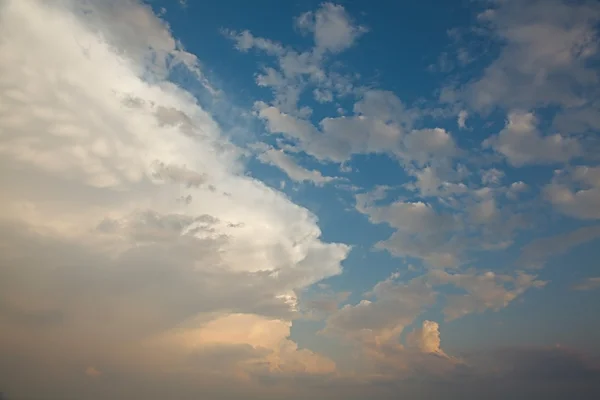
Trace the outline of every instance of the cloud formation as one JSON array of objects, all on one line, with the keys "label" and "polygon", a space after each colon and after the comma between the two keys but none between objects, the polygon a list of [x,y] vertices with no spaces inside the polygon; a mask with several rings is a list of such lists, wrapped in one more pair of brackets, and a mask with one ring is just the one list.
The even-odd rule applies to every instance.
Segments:
[{"label": "cloud formation", "polygon": [[[465,330],[461,317],[477,315],[491,325],[504,309],[547,283],[546,261],[599,238],[600,230],[588,223],[600,217],[600,172],[591,131],[600,127],[595,114],[598,77],[593,70],[600,10],[592,3],[492,1],[469,31],[499,45],[481,74],[440,89],[440,101],[409,100],[362,78],[336,58],[360,43],[370,29],[351,16],[344,6],[326,2],[291,19],[296,34],[311,37],[307,50],[242,30],[220,30],[238,52],[264,55],[253,84],[271,92],[271,98],[252,98],[245,116],[263,122],[267,135],[248,133],[257,142],[244,147],[223,131],[211,102],[192,92],[196,85],[212,100],[224,95],[206,76],[200,60],[183,46],[151,6],[140,1],[0,0],[0,250],[0,386],[22,398],[147,398],[216,399],[397,398],[399,393],[408,398],[521,398],[561,396],[576,389],[599,392],[597,359],[565,347],[475,348],[442,340],[442,332]],[[279,168],[295,186],[310,182],[314,191],[345,203],[337,210],[323,210],[340,225],[323,229],[316,214],[301,205],[313,200],[284,194],[261,181],[256,161]],[[481,62],[456,29],[448,31],[457,48],[456,65],[441,68],[446,73]],[[370,253],[357,265],[352,248],[387,251],[375,263]],[[596,276],[572,284],[573,295],[599,287]],[[542,238],[534,238],[537,230],[557,221]],[[180,74],[195,81],[193,85],[175,84]],[[344,177],[320,169],[332,163]],[[187,12],[196,4],[180,2]],[[350,272],[342,275],[347,258]]]},{"label": "cloud formation", "polygon": [[[175,65],[183,65],[203,80],[196,58],[183,49],[149,7],[132,1],[92,3],[73,1],[52,2],[2,1],[0,31],[0,144],[2,179],[0,226],[2,237],[0,318],[2,351],[7,361],[67,354],[68,363],[93,378],[107,379],[118,370],[138,371],[129,360],[187,369],[189,357],[202,357],[202,366],[223,357],[232,361],[222,371],[238,380],[245,375],[277,371],[282,374],[319,374],[335,372],[335,364],[325,357],[300,349],[287,337],[297,304],[295,291],[342,271],[340,264],[350,250],[347,245],[322,242],[316,216],[259,181],[245,175],[239,149],[229,143],[207,111],[189,93],[164,79]],[[16,380],[13,389],[35,397],[44,391],[44,385],[24,387]],[[66,366],[46,373],[57,382],[71,379]]]}]

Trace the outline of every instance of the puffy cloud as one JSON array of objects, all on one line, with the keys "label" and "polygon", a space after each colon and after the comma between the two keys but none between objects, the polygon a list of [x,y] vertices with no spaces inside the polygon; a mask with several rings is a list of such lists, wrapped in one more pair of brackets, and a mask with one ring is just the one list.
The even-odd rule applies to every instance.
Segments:
[{"label": "puffy cloud", "polygon": [[508,162],[516,167],[528,164],[548,164],[566,162],[583,154],[582,147],[577,139],[557,134],[542,136],[537,128],[538,120],[532,113],[512,112],[508,116],[506,126],[500,133],[485,140],[482,145],[487,148],[491,148],[505,156]]},{"label": "puffy cloud", "polygon": [[433,159],[439,159],[445,157],[452,157],[458,154],[458,150],[452,137],[448,132],[440,128],[416,130],[411,132],[404,137],[404,158],[415,160],[418,164],[422,164]]},{"label": "puffy cloud", "polygon": [[525,192],[530,188],[527,184],[522,181],[516,181],[518,182],[513,182],[509,187],[506,193],[507,198],[513,200],[517,199],[520,194],[521,193]]},{"label": "puffy cloud", "polygon": [[321,120],[318,127],[313,126],[309,120],[289,114],[276,107],[259,102],[255,106],[258,116],[265,121],[268,130],[272,133],[278,133],[295,142],[299,149],[320,160],[339,162],[347,161],[355,154],[385,153],[409,162],[415,161],[421,165],[434,159],[452,158],[460,153],[451,135],[441,128],[407,131],[414,119],[413,112],[405,109],[398,98],[386,92],[378,91],[368,91],[354,106],[355,116],[328,117]]},{"label": "puffy cloud", "polygon": [[460,221],[451,214],[438,212],[429,204],[420,201],[416,202],[397,201],[385,206],[375,206],[365,203],[362,196],[357,195],[357,209],[368,215],[371,222],[376,223],[385,223],[396,229],[390,238],[377,244],[378,247],[388,250],[395,255],[403,257],[408,256],[422,259],[432,266],[441,267],[456,266],[458,262],[458,250],[452,243],[451,237],[455,228],[459,228]]},{"label": "puffy cloud", "polygon": [[577,167],[560,170],[556,170],[552,182],[544,187],[544,197],[559,211],[570,216],[581,219],[596,219],[600,218],[600,207],[598,207],[600,200],[600,167],[577,166]]},{"label": "puffy cloud", "polygon": [[444,356],[446,355],[441,348],[441,344],[439,328],[439,324],[433,321],[425,320],[420,328],[417,328],[407,335],[407,341],[408,345],[416,347],[424,353],[433,353]]},{"label": "puffy cloud", "polygon": [[314,51],[319,52],[329,51],[335,53],[346,49],[352,46],[354,42],[360,35],[366,31],[366,27],[355,25],[346,11],[343,6],[330,3],[323,3],[316,12],[309,11],[297,17],[296,22],[297,27],[304,31],[313,32],[316,47]]},{"label": "puffy cloud", "polygon": [[387,123],[369,115],[359,115],[351,117],[325,118],[320,123],[320,129],[318,129],[307,120],[283,112],[279,109],[259,102],[256,106],[258,116],[265,121],[268,129],[272,133],[278,133],[295,142],[299,148],[317,159],[326,161],[343,162],[349,160],[352,154],[393,152],[399,150],[402,127],[392,122]]},{"label": "puffy cloud", "polygon": [[327,319],[327,325],[324,330],[325,333],[339,335],[362,343],[369,346],[380,347],[397,341],[404,328],[412,322],[414,318],[420,314],[424,308],[432,304],[435,300],[435,293],[423,280],[414,280],[404,284],[396,281],[397,276],[393,276],[375,285],[370,293],[375,300],[363,300],[355,305],[345,305]]},{"label": "puffy cloud", "polygon": [[239,32],[225,29],[223,33],[230,37],[235,43],[237,49],[244,52],[254,48],[264,51],[270,54],[276,54],[274,55],[282,54],[284,50],[283,46],[279,43],[264,38],[256,37],[250,32],[246,30]]},{"label": "puffy cloud", "polygon": [[591,278],[587,278],[580,282],[572,286],[573,291],[574,290],[581,291],[586,291],[593,290],[599,288],[600,288],[600,277],[589,277]]},{"label": "puffy cloud", "polygon": [[286,113],[300,117],[308,117],[313,110],[308,107],[298,107],[300,94],[310,85],[314,86],[313,95],[318,102],[330,102],[340,96],[355,92],[354,79],[350,76],[342,74],[328,67],[328,59],[331,54],[338,53],[352,46],[354,42],[366,29],[353,23],[343,6],[324,2],[317,11],[304,13],[296,19],[296,25],[303,33],[310,32],[314,34],[315,46],[307,51],[298,51],[271,40],[255,36],[249,31],[238,32],[224,29],[224,34],[233,40],[237,49],[243,52],[253,49],[260,50],[274,57],[277,62],[277,68],[263,67],[262,72],[256,75],[256,82],[259,86],[272,88],[274,97],[271,105]]},{"label": "puffy cloud", "polygon": [[[208,358],[206,347],[221,346],[216,354],[235,353],[231,360],[255,360],[258,373],[267,367],[288,374],[330,373],[334,367],[330,360],[299,348],[288,339],[291,319],[297,312],[295,291],[341,272],[340,262],[347,256],[349,246],[322,242],[316,217],[278,192],[245,175],[239,150],[226,140],[219,127],[191,94],[165,80],[174,65],[184,66],[204,80],[192,54],[186,53],[149,8],[136,2],[12,1],[0,3],[0,151],[1,185],[0,233],[3,244],[0,259],[0,321],[1,351],[15,367],[41,357],[65,366],[45,371],[54,391],[69,387],[72,364],[79,374],[92,364],[107,379],[116,369],[132,378],[143,370],[149,380],[163,369],[186,370],[193,351],[186,340],[191,336]],[[45,391],[46,384],[19,386],[23,380],[14,378],[11,385],[34,397]],[[269,343],[256,342],[251,329],[275,335]],[[45,363],[36,363],[35,372],[17,367],[19,373],[44,374]],[[144,366],[129,364],[134,359]],[[187,333],[182,337],[176,327]]]},{"label": "puffy cloud", "polygon": [[598,54],[597,35],[597,24],[600,19],[600,8],[595,1],[584,1],[576,3],[561,0],[541,1],[526,1],[510,0],[493,2],[493,7],[480,15],[480,26],[500,42],[502,47],[499,56],[485,70],[482,77],[471,82],[465,89],[465,99],[474,109],[483,110],[499,106],[511,109],[532,109],[540,106],[551,105],[563,106],[567,108],[581,106],[598,97],[598,91],[592,88],[599,82],[592,63],[588,62]]},{"label": "puffy cloud", "polygon": [[[383,374],[383,376],[410,374],[413,368],[423,368],[430,373],[452,370],[463,362],[449,356],[440,347],[439,325],[435,322],[427,320],[419,327],[408,333],[405,338],[406,348],[402,342],[401,337],[407,326],[413,324],[416,318],[435,304],[439,298],[444,297],[447,303],[443,311],[447,320],[457,319],[469,314],[502,309],[532,287],[541,288],[546,282],[537,280],[535,276],[520,272],[515,275],[499,275],[490,271],[483,273],[474,272],[456,273],[434,270],[405,282],[400,281],[397,273],[376,284],[370,292],[366,293],[366,298],[355,304],[346,304],[328,317],[322,333],[340,338],[354,346],[361,352],[361,361],[370,371]],[[449,284],[466,293],[463,294],[445,294],[441,289]],[[423,359],[422,354],[436,357]]]},{"label": "puffy cloud", "polygon": [[213,365],[214,360],[218,359],[223,350],[233,351],[230,355],[241,355],[236,351],[246,346],[249,351],[244,356],[237,359],[234,364],[227,363],[223,365],[224,373],[229,369],[237,369],[249,374],[259,371],[265,367],[270,374],[332,374],[336,369],[334,362],[307,349],[298,349],[297,344],[288,339],[292,322],[267,318],[251,314],[227,314],[212,320],[198,328],[180,329],[155,339],[159,342],[164,341],[175,341],[179,344],[188,347],[191,353],[207,361],[206,365]]},{"label": "puffy cloud", "polygon": [[[419,355],[405,348],[401,341],[401,336],[406,327],[411,324],[420,313],[435,303],[436,294],[425,280],[417,278],[405,283],[397,282],[398,275],[394,274],[389,278],[376,284],[368,295],[372,300],[364,299],[354,305],[346,304],[328,317],[322,333],[340,339],[357,349],[360,366],[358,370],[364,370],[364,373],[382,379],[386,379],[411,376],[416,368],[425,361]],[[424,366],[425,370],[432,371],[436,368],[451,368],[451,365],[438,365],[434,361],[433,365]]]}]

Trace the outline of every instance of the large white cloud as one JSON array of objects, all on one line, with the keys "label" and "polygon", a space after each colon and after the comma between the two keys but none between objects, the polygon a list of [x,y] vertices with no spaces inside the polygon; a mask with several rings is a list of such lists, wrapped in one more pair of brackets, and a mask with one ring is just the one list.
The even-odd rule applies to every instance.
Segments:
[{"label": "large white cloud", "polygon": [[316,217],[276,191],[246,175],[237,150],[191,94],[165,80],[174,64],[186,66],[207,86],[193,55],[185,52],[150,8],[133,1],[82,2],[78,1],[37,2],[28,0],[0,2],[0,181],[2,185],[0,219],[3,247],[0,258],[2,352],[14,360],[45,355],[55,360],[63,352],[73,364],[102,380],[131,353],[159,364],[181,353],[181,363],[194,348],[172,331],[178,326],[202,348],[213,344],[206,335],[227,337],[228,332],[253,326],[273,333],[273,341],[264,344],[244,335],[217,343],[243,351],[232,359],[252,357],[258,365],[289,372],[330,373],[334,367],[330,361],[305,350],[299,351],[289,339],[290,319],[296,311],[295,291],[341,271],[340,262],[346,257],[348,246],[321,242]]}]

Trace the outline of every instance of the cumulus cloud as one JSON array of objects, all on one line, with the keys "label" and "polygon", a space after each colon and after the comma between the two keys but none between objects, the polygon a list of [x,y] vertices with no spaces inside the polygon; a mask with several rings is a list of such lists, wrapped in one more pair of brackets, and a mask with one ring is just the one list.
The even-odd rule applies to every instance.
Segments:
[{"label": "cumulus cloud", "polygon": [[317,52],[329,51],[335,53],[346,49],[353,45],[353,43],[362,33],[366,32],[366,27],[355,25],[343,6],[330,3],[323,3],[316,12],[309,11],[296,18],[296,26],[301,30],[313,33]]},{"label": "cumulus cloud", "polygon": [[465,89],[465,98],[468,104],[478,110],[490,109],[498,106],[510,109],[530,109],[548,105],[563,106],[567,108],[583,106],[596,98],[598,93],[594,86],[599,82],[591,61],[598,53],[597,24],[600,19],[600,8],[594,0],[573,3],[561,0],[541,1],[526,1],[510,0],[493,2],[491,8],[479,15],[480,25],[492,39],[497,39],[502,47],[498,57],[485,70],[481,77],[472,81]]},{"label": "cumulus cloud", "polygon": [[237,49],[244,52],[254,49],[265,52],[276,59],[276,67],[266,66],[256,76],[257,86],[272,88],[274,98],[271,105],[286,113],[301,117],[308,117],[312,111],[308,106],[299,107],[298,103],[301,94],[310,86],[314,87],[313,94],[317,102],[329,102],[352,93],[356,90],[352,76],[338,72],[328,64],[330,56],[350,48],[359,36],[367,30],[363,27],[355,24],[346,11],[343,6],[330,3],[323,3],[316,12],[305,12],[295,19],[296,27],[303,33],[312,33],[314,38],[314,46],[307,51],[300,51],[271,40],[255,36],[248,30],[242,31],[224,30],[224,34],[233,40]]},{"label": "cumulus cloud", "polygon": [[[259,117],[265,121],[267,128],[271,133],[280,134],[294,142],[298,148],[319,160],[327,161],[342,162],[349,160],[353,154],[370,153],[391,153],[398,152],[401,147],[401,138],[404,130],[402,126],[403,120],[382,119],[389,111],[385,108],[379,108],[378,105],[385,105],[390,97],[384,93],[373,93],[365,96],[363,100],[356,103],[355,108],[359,115],[348,117],[331,117],[321,120],[319,127],[315,127],[309,120],[297,117],[281,111],[279,108],[262,103],[257,103],[255,107]],[[428,151],[424,144],[419,149],[423,151]],[[396,107],[396,104],[389,104],[389,107]],[[419,144],[423,141],[417,139]]]},{"label": "cumulus cloud", "polygon": [[417,347],[422,353],[434,353],[442,356],[446,356],[441,347],[439,324],[433,321],[425,320],[420,328],[417,328],[408,334],[407,339],[407,343],[411,346]]},{"label": "cumulus cloud", "polygon": [[555,171],[552,182],[544,187],[543,192],[546,199],[559,211],[570,216],[581,219],[596,219],[600,218],[600,188],[600,167],[596,166],[576,166],[578,167],[564,169]]},{"label": "cumulus cloud", "polygon": [[[450,130],[422,123],[423,110],[409,107],[393,92],[358,86],[354,75],[341,74],[330,58],[354,45],[366,29],[355,22],[342,6],[326,3],[294,20],[299,31],[314,38],[314,46],[304,52],[247,31],[224,31],[240,52],[261,51],[274,59],[255,76],[256,84],[273,92],[272,101],[256,101],[253,112],[276,138],[277,148],[261,144],[252,150],[259,161],[279,168],[292,180],[321,186],[342,179],[303,166],[306,154],[321,162],[338,162],[344,174],[357,171],[347,164],[355,155],[384,154],[393,158],[409,177],[400,187],[379,186],[367,193],[353,185],[357,210],[375,224],[387,224],[393,232],[374,247],[423,263],[425,268],[411,268],[407,281],[397,273],[378,283],[359,300],[317,283],[340,273],[351,246],[324,241],[315,215],[250,175],[243,162],[246,151],[230,142],[206,105],[167,79],[181,68],[189,71],[212,97],[221,94],[205,77],[197,58],[172,36],[168,26],[137,0],[92,2],[81,0],[7,0],[0,3],[0,230],[0,384],[28,397],[153,398],[177,397],[191,400],[209,392],[220,398],[361,398],[383,394],[396,398],[398,381],[422,398],[422,386],[433,387],[431,397],[440,397],[439,383],[453,380],[477,384],[498,372],[510,375],[514,357],[482,377],[474,372],[478,361],[465,356],[465,364],[441,350],[440,325],[428,319],[408,333],[426,310],[439,305],[447,321],[508,306],[530,289],[543,287],[546,282],[522,271],[502,274],[482,269],[464,269],[469,251],[507,249],[524,220],[506,200],[516,200],[529,187],[485,161],[468,159]],[[512,22],[497,11],[481,16],[508,42],[498,61],[461,93],[464,104],[449,114],[463,130],[470,113],[500,104],[511,110],[533,110],[538,104],[574,104],[590,112],[574,91],[568,101],[554,96],[557,71],[582,84],[593,81],[580,61],[595,55],[595,46],[583,39],[595,17],[591,5],[589,17],[579,29],[551,8],[549,14],[558,31],[543,26],[510,32]],[[582,145],[566,134],[543,135],[532,112],[511,112],[504,130],[484,143],[515,166],[569,162],[582,155]],[[597,219],[596,194],[599,183],[596,167],[573,166],[559,170],[543,194],[560,212],[582,219]],[[561,237],[535,242],[523,249],[523,266],[531,267],[598,236],[596,227],[586,227]],[[349,352],[340,356],[358,363],[341,366],[333,351],[321,354],[295,343],[292,320],[324,325],[321,332]],[[516,71],[525,80],[548,60],[548,70],[533,79],[539,94],[504,94],[505,78]],[[519,46],[540,45],[538,31],[573,34],[530,59]],[[317,102],[344,111],[333,117],[311,117],[313,110],[299,103],[307,88]],[[593,377],[594,368],[560,352],[559,361]],[[555,377],[536,362],[519,372]],[[523,55],[523,65],[507,65],[506,54]],[[598,285],[595,277],[573,287],[585,291]],[[582,51],[580,55],[552,53],[558,48]],[[567,70],[575,64],[580,68],[575,79]]]},{"label": "cumulus cloud", "polygon": [[[481,273],[476,272],[448,273],[438,269],[404,282],[399,279],[400,275],[396,273],[375,285],[372,290],[365,294],[365,298],[356,304],[347,304],[330,314],[321,333],[341,339],[358,349],[362,357],[361,361],[371,373],[381,373],[385,376],[390,374],[400,376],[411,373],[413,369],[425,368],[428,372],[452,370],[463,362],[446,354],[440,347],[439,325],[433,321],[426,320],[418,327],[406,334],[405,343],[401,339],[406,327],[414,323],[415,319],[434,305],[440,298],[444,298],[446,305],[443,311],[447,320],[454,320],[469,314],[501,309],[522,295],[530,288],[542,288],[547,282],[537,280],[535,276],[520,272],[514,275],[499,275],[490,271]],[[444,294],[442,288],[450,284],[465,294]],[[434,356],[434,359],[421,357],[422,354]]]},{"label": "cumulus cloud", "polygon": [[419,163],[422,164],[433,159],[437,159],[445,157],[452,157],[458,154],[458,150],[452,137],[448,132],[440,128],[415,130],[404,137],[404,146],[405,152],[404,157],[414,160]]},{"label": "cumulus cloud", "polygon": [[[340,263],[347,255],[349,246],[322,242],[316,217],[278,192],[245,175],[238,148],[229,143],[207,111],[189,93],[165,80],[173,66],[184,66],[205,82],[194,56],[186,52],[148,7],[134,2],[10,1],[0,3],[0,147],[2,175],[0,229],[2,237],[0,317],[2,352],[18,366],[30,358],[69,359],[68,365],[79,365],[79,374],[91,365],[105,377],[117,368],[130,375],[136,368],[127,359],[147,360],[146,370],[160,364],[185,369],[195,346],[210,346],[212,337],[224,338],[217,345],[255,349],[257,371],[273,369],[291,374],[330,373],[335,367],[329,359],[300,349],[288,339],[291,319],[297,311],[295,291],[341,271]],[[243,334],[243,327],[261,332],[278,332],[273,341],[263,343]],[[72,379],[67,366],[47,372],[58,386]],[[44,390],[44,385],[18,388],[34,398]],[[193,337],[194,346],[177,332],[178,326]],[[22,380],[12,379],[15,389]]]},{"label": "cumulus cloud", "polygon": [[548,164],[566,162],[583,154],[583,150],[578,140],[557,134],[542,136],[537,128],[538,121],[533,113],[511,112],[508,116],[505,128],[500,133],[485,140],[482,145],[486,148],[491,148],[506,157],[508,162],[517,167],[529,164]]}]

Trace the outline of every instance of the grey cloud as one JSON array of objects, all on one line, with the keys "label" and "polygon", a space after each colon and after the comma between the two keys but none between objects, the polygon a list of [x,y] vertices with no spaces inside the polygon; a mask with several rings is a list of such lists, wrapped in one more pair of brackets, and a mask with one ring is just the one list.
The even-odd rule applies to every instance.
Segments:
[{"label": "grey cloud", "polygon": [[600,277],[589,277],[591,278],[587,278],[572,286],[573,291],[574,290],[581,291],[585,291],[594,290],[600,288]]}]

